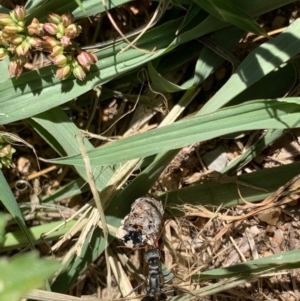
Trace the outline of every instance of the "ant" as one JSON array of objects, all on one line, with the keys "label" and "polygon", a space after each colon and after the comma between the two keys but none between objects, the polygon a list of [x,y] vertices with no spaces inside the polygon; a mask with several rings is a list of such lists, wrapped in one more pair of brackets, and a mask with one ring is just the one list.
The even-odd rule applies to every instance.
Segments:
[{"label": "ant", "polygon": [[[158,248],[151,248],[144,252],[144,259],[148,264],[148,285],[146,288],[146,296],[141,299],[141,301],[149,301],[166,300],[167,298],[166,293],[174,292],[175,288],[166,290],[162,290],[162,284],[161,279],[163,275],[160,268],[160,252]],[[178,289],[195,297],[199,300],[199,296],[198,296],[193,293],[182,288],[176,287]]]},{"label": "ant", "polygon": [[144,255],[144,259],[149,265],[148,267],[149,271],[148,282],[149,280],[149,285],[146,289],[147,294],[146,295],[141,301],[154,301],[158,300],[156,295],[160,295],[162,294],[161,285],[161,276],[162,274],[160,268],[160,252],[158,248],[152,248],[147,251],[145,251]]},{"label": "ant", "polygon": [[[131,210],[129,214],[125,216],[121,226],[118,228],[117,237],[124,243],[126,247],[133,248],[145,248],[144,259],[148,264],[148,283],[146,286],[146,296],[140,301],[149,301],[166,300],[167,298],[166,293],[173,291],[175,289],[163,290],[161,279],[163,275],[160,268],[160,252],[158,248],[159,244],[159,239],[162,232],[162,222],[164,213],[164,209],[161,202],[153,198],[147,197],[142,197],[135,200],[131,206]],[[199,297],[192,293],[181,288],[177,288],[180,290],[195,296]],[[133,291],[137,289],[141,285],[138,285]]]}]

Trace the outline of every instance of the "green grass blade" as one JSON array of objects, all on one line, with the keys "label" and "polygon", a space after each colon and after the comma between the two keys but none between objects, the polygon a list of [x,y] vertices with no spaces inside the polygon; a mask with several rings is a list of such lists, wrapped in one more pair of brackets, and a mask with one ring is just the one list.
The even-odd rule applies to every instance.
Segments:
[{"label": "green grass blade", "polygon": [[221,20],[221,21],[230,23],[246,31],[247,31],[262,35],[266,35],[265,31],[262,29],[256,21],[241,9],[240,10],[239,4],[235,4],[233,1],[221,0],[212,0],[208,1],[204,0],[194,0],[194,2],[204,9],[216,18]]},{"label": "green grass blade", "polygon": [[300,20],[298,19],[288,27],[285,31],[275,38],[263,44],[249,54],[236,71],[226,83],[202,109],[200,114],[206,114],[212,112],[228,103],[232,99],[244,91],[252,85],[277,68],[279,68],[285,62],[300,52]]},{"label": "green grass blade", "polygon": [[[122,162],[129,160],[148,156],[170,150],[179,148],[196,142],[203,141],[228,134],[242,131],[258,129],[279,129],[295,127],[299,126],[300,120],[300,108],[298,98],[290,98],[292,99],[271,100],[267,101],[261,100],[250,102],[237,106],[223,109],[211,114],[193,117],[185,120],[144,133],[133,136],[111,143],[100,148],[89,152],[90,161],[93,166],[98,166]],[[84,165],[80,154],[69,158],[51,160],[51,163],[76,165],[80,166]]]},{"label": "green grass blade", "polygon": [[5,238],[5,228],[7,225],[7,221],[8,221],[10,216],[6,214],[0,213],[0,244],[2,244]]},{"label": "green grass blade", "polygon": [[[229,290],[250,282],[267,273],[275,273],[279,271],[299,268],[300,264],[298,259],[299,255],[299,250],[294,250],[292,251],[284,252],[280,254],[277,254],[239,264],[224,268],[220,268],[202,272],[199,274],[192,277],[195,281],[205,281],[226,278],[226,280],[220,281],[214,281],[214,283],[203,286],[199,289],[193,291],[192,293],[197,295],[199,298],[207,296],[212,296],[218,294],[223,291]],[[170,301],[178,301],[189,300],[191,299],[191,295],[187,293],[171,298]]]},{"label": "green grass blade", "polygon": [[[228,103],[225,105],[236,105],[250,100],[257,99],[262,99],[275,98],[283,96],[292,89],[298,77],[297,69],[300,64],[300,58],[296,57],[287,63],[282,65],[278,68],[265,76],[252,85],[248,87],[242,92],[235,97]],[[286,79],[283,81],[282,79]]]},{"label": "green grass blade", "polygon": [[300,267],[299,257],[300,255],[300,249],[295,249],[297,250],[287,251],[282,253],[264,257],[254,260],[228,267],[215,269],[214,270],[201,272],[201,275],[193,275],[192,278],[203,281],[202,280],[216,279],[232,277],[240,275],[249,275],[249,273],[258,273],[262,271],[270,272],[274,272],[285,269],[295,269]]},{"label": "green grass blade", "polygon": [[[168,54],[149,63],[148,64],[148,70],[154,89],[163,93],[168,91],[168,93],[190,89],[193,86],[201,84],[224,60],[224,58],[220,56],[197,41],[186,44],[189,49],[189,56],[186,56],[186,48],[181,49],[178,51],[175,50]],[[184,64],[194,56],[198,58],[196,62],[194,74],[192,78],[185,82],[180,86],[176,85],[164,78],[161,74],[178,67],[180,64]],[[218,31],[212,34],[211,38],[223,46],[230,51],[236,45],[243,34],[242,30],[232,26]]]},{"label": "green grass blade", "polygon": [[21,230],[23,237],[25,238],[31,249],[35,249],[33,242],[32,237],[26,225],[22,214],[15,198],[1,170],[0,171],[0,200],[19,226]]},{"label": "green grass blade", "polygon": [[265,149],[287,132],[287,130],[283,129],[278,129],[274,130],[269,130],[266,135],[262,137],[238,157],[231,161],[229,165],[222,169],[222,173],[232,172],[234,170],[236,171],[241,169],[241,168],[247,164]]},{"label": "green grass blade", "polygon": [[[210,181],[206,181],[200,184],[162,193],[159,197],[164,203],[166,201],[171,204],[181,205],[185,203],[196,205],[221,207],[229,207],[244,204],[244,203],[239,194],[237,184],[233,183],[228,183],[224,184]],[[242,197],[249,202],[256,202],[264,199],[281,187],[294,177],[299,174],[300,162],[295,163],[269,169],[266,169],[251,173],[242,175],[238,177],[238,180],[259,187],[266,189],[269,192],[264,192],[251,188],[245,186],[239,185]],[[183,213],[178,210],[170,210],[168,215],[182,215]]]},{"label": "green grass blade", "polygon": [[145,47],[151,50],[156,47],[158,50],[153,54],[144,54],[137,50],[131,49],[119,55],[119,51],[126,43],[121,44],[117,47],[112,47],[97,52],[99,60],[97,64],[93,65],[84,82],[80,82],[72,76],[62,82],[54,78],[55,68],[51,66],[43,68],[37,71],[33,71],[23,74],[17,79],[9,79],[1,83],[0,90],[0,123],[4,124],[29,117],[48,110],[64,103],[90,90],[95,86],[105,83],[113,78],[136,68],[159,56],[174,38],[174,34],[178,25],[181,20],[176,20],[161,26],[146,34],[141,40],[139,47]]},{"label": "green grass blade", "polygon": [[[64,154],[71,155],[77,154],[79,151],[79,147],[76,139],[76,135],[82,135],[78,129],[74,124],[59,107],[53,109],[38,115],[31,120],[27,120],[32,126],[56,151],[62,155]],[[103,189],[113,174],[111,168],[95,168],[94,172],[95,182],[99,191]],[[86,179],[86,173],[84,167],[75,167],[79,175],[84,179]],[[85,146],[87,150],[92,150],[94,149],[90,142],[85,138]]]},{"label": "green grass blade", "polygon": [[62,187],[61,187],[54,192],[50,194],[43,197],[42,198],[42,203],[50,203],[57,202],[63,199],[73,197],[77,195],[81,194],[89,190],[89,187],[87,183],[84,179],[80,178],[77,179],[70,182],[66,185]]},{"label": "green grass blade", "polygon": [[[85,82],[79,82],[71,76],[66,80],[61,82],[54,78],[55,68],[51,66],[43,68],[38,71],[33,71],[22,75],[17,79],[9,79],[1,83],[0,90],[0,123],[3,124],[30,117],[35,114],[46,111],[54,107],[62,104],[90,90],[96,85],[103,84],[115,77],[134,69],[155,58],[183,43],[194,39],[204,34],[212,32],[225,26],[222,22],[216,25],[216,20],[203,17],[205,20],[199,24],[199,19],[196,19],[194,23],[187,20],[187,26],[186,31],[176,37],[176,30],[181,26],[183,18],[167,22],[162,25],[150,30],[141,39],[138,44],[139,47],[150,49],[155,48],[159,50],[153,55],[147,55],[133,49],[130,49],[124,53],[117,55],[120,49],[127,44],[122,44],[98,51],[97,55],[99,59],[98,63],[91,69],[91,73],[88,74]],[[263,13],[263,10],[274,8],[272,1],[265,1],[264,6],[258,5],[256,12]],[[90,6],[99,5],[99,1],[83,1]],[[50,2],[56,8],[62,9],[65,4],[59,6],[55,0]],[[73,0],[70,5],[75,5],[80,10]],[[246,9],[250,10],[250,6]],[[73,11],[69,9],[65,11]],[[257,0],[254,3],[258,4]]]},{"label": "green grass blade", "polygon": [[[37,10],[33,9],[32,6],[27,5],[29,14],[30,13],[29,17],[35,17],[44,22],[46,14],[50,12],[54,12],[61,15],[67,12],[71,13],[78,19],[97,14],[105,11],[103,6],[102,1],[92,0],[88,0],[82,1],[82,8],[78,3],[79,0],[72,1],[50,0],[45,4]],[[114,0],[113,2],[109,0],[109,8],[113,8],[124,4],[129,1],[123,0]],[[42,2],[47,2],[45,1],[39,1]],[[34,0],[30,2],[35,2]]]},{"label": "green grass blade", "polygon": [[[28,246],[28,242],[26,237],[24,236],[23,231],[18,230],[13,232],[7,232],[4,237],[5,237],[4,242],[0,246],[0,252],[18,248]],[[63,224],[63,221],[54,222],[42,225],[29,228],[30,236],[34,244],[40,243],[42,242],[41,237],[47,232],[62,224]],[[59,238],[71,229],[74,225],[76,221],[70,221],[64,225],[57,231],[51,233],[51,234],[44,238],[47,241],[55,240]]]},{"label": "green grass blade", "polygon": [[[184,28],[186,31],[179,35],[169,47],[171,49],[183,43],[199,37],[216,31],[217,30],[227,27],[229,24],[217,19],[210,15],[208,16],[200,12],[194,19],[193,27]],[[282,6],[294,2],[291,0],[274,0],[276,1],[268,0],[264,1],[258,0],[247,0],[249,1],[232,0],[231,2],[237,6],[242,10],[247,13],[251,16],[254,17],[258,16]]]},{"label": "green grass blade", "polygon": [[78,0],[75,0],[78,6],[78,8],[79,6],[82,11],[83,14],[84,12],[87,17],[87,12],[84,7],[82,1]]},{"label": "green grass blade", "polygon": [[[94,232],[88,234],[84,243],[81,249],[80,255],[75,258],[75,255],[65,264],[65,268],[64,273],[60,273],[55,279],[55,280],[51,286],[51,289],[56,292],[65,293],[70,287],[81,273],[88,268],[90,264],[96,260],[103,251],[105,246],[105,242],[102,235],[102,231],[98,228],[93,231]],[[110,243],[113,238],[111,236],[108,243]]]}]

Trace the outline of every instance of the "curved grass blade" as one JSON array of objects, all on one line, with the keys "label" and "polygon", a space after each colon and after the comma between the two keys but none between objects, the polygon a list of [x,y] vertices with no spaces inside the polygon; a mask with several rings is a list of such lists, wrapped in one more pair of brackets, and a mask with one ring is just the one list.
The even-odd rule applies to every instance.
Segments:
[{"label": "curved grass blade", "polygon": [[219,108],[224,106],[232,99],[244,91],[258,81],[277,68],[281,68],[280,66],[300,52],[300,20],[298,19],[288,27],[285,31],[275,38],[263,44],[250,53],[231,77],[225,84],[201,110],[201,114],[206,114],[214,111]]}]

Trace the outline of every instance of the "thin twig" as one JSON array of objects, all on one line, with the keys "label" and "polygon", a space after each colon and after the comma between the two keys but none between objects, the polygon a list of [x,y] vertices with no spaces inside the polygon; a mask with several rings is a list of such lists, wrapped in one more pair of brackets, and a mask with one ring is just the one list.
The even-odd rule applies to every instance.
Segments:
[{"label": "thin twig", "polygon": [[[124,33],[123,33],[115,22],[112,16],[109,11],[107,6],[105,0],[102,0],[102,3],[105,9],[107,16],[109,19],[111,23],[115,29],[124,40],[129,44],[127,47],[131,46],[132,47],[135,49],[140,51],[146,54],[150,54],[154,52],[152,51],[144,50],[140,48],[139,48],[132,42],[128,39]],[[141,32],[144,33],[144,31]],[[140,35],[139,36],[140,38]]]}]

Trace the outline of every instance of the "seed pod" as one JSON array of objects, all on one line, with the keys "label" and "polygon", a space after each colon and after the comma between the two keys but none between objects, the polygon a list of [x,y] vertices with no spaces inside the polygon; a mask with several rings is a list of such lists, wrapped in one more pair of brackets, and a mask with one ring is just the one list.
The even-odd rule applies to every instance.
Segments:
[{"label": "seed pod", "polygon": [[162,227],[162,222],[164,211],[163,207],[161,202],[153,198],[143,197],[138,199],[132,204],[130,213],[125,217],[120,228],[118,229],[117,236],[126,246],[131,248],[144,246],[147,245],[155,247],[161,233]]}]

